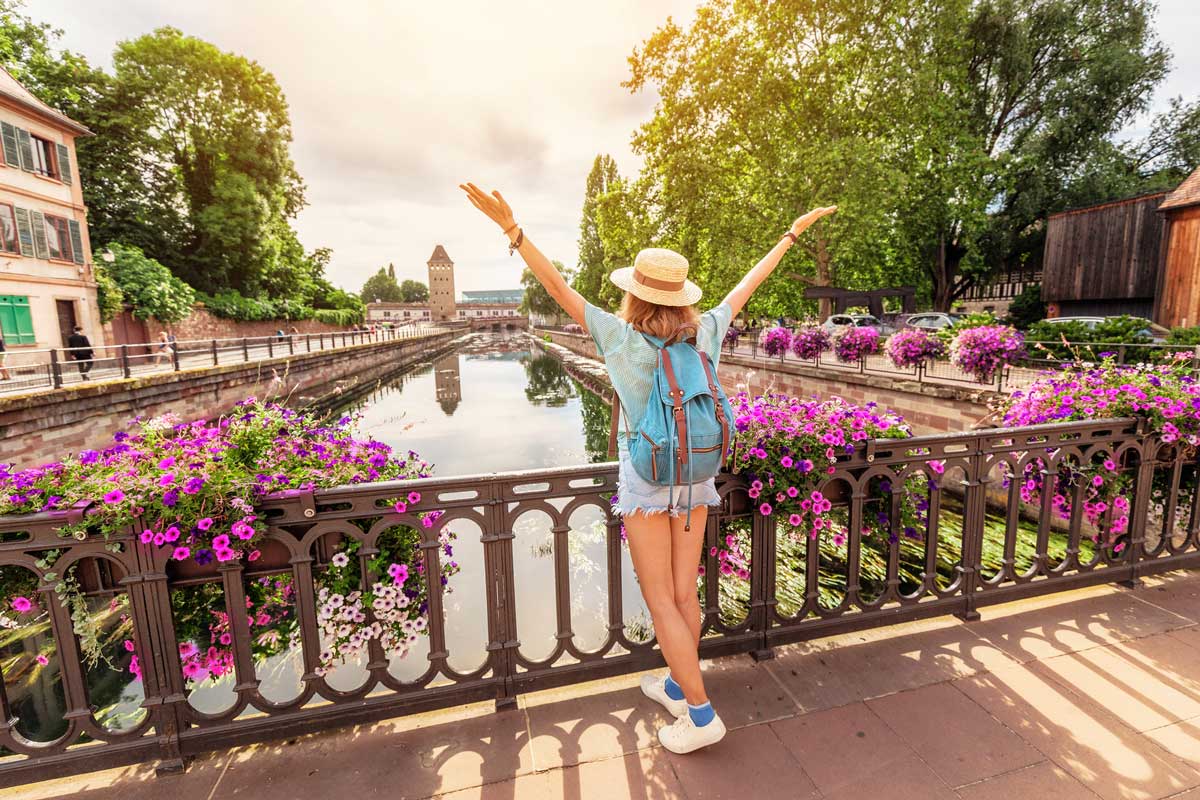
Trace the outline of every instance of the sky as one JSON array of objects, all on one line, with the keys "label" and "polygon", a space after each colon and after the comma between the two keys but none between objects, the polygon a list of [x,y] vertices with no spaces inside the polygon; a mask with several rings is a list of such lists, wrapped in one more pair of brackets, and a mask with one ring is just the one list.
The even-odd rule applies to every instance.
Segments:
[{"label": "sky", "polygon": [[[640,163],[630,146],[631,134],[651,115],[656,97],[646,93],[633,95],[619,84],[628,77],[628,55],[670,17],[685,25],[692,19],[697,0],[441,0],[207,0],[199,4],[172,0],[36,0],[25,7],[30,15],[64,30],[63,45],[108,68],[115,43],[169,25],[257,61],[276,76],[290,105],[294,137],[293,158],[307,185],[308,205],[295,224],[306,248],[332,247],[331,281],[354,292],[381,266],[394,262],[398,279],[426,280],[426,262],[437,244],[443,244],[455,264],[456,290],[516,288],[522,266],[498,228],[467,203],[456,186],[466,180],[502,191],[529,237],[550,257],[574,266],[585,178],[597,153],[612,154],[624,175],[636,173]],[[1160,110],[1173,95],[1195,98],[1200,91],[1200,0],[1160,0],[1156,29],[1174,55],[1172,73],[1156,93],[1152,107]],[[1128,136],[1144,130],[1146,119],[1130,125]]]}]

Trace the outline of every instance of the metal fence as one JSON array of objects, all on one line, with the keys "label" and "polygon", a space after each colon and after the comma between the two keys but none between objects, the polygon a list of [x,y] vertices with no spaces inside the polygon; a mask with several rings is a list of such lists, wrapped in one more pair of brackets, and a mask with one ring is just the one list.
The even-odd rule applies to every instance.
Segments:
[{"label": "metal fence", "polygon": [[882,352],[851,363],[839,361],[831,352],[820,353],[814,359],[801,359],[789,349],[779,354],[768,356],[763,350],[756,333],[724,342],[723,353],[773,360],[782,365],[797,364],[845,374],[878,375],[897,379],[944,385],[959,385],[1005,392],[1026,387],[1044,371],[1110,358],[1120,365],[1162,364],[1183,358],[1196,375],[1200,375],[1200,346],[1155,344],[1121,344],[1026,341],[1028,356],[1017,363],[998,370],[990,380],[983,382],[948,361],[937,360],[906,368],[898,367]]},{"label": "metal fence", "polygon": [[9,350],[5,369],[10,374],[6,380],[0,373],[0,393],[21,392],[46,389],[56,389],[90,380],[117,380],[145,374],[250,362],[344,347],[404,340],[433,333],[467,327],[467,323],[427,323],[419,324],[317,333],[296,333],[266,336],[92,346],[90,359],[83,349],[61,348]]},{"label": "metal fence", "polygon": [[[521,693],[660,665],[609,500],[616,487],[615,463],[568,468],[354,486],[276,497],[256,510],[270,526],[260,559],[203,567],[169,560],[169,549],[142,543],[136,528],[111,541],[63,539],[59,527],[89,512],[0,518],[0,575],[8,582],[26,580],[44,613],[37,625],[0,630],[0,745],[10,754],[0,761],[0,782],[7,785],[130,762],[158,761],[162,768],[180,768],[189,756],[209,750],[478,700],[511,707]],[[760,514],[742,476],[724,475],[717,482],[723,505],[708,518],[700,591],[704,618],[703,656],[748,652],[765,659],[778,644],[949,613],[972,620],[985,605],[1199,564],[1195,456],[1147,434],[1139,420],[1124,419],[862,443],[822,484],[845,525],[845,543],[791,536],[786,521]],[[451,556],[465,567],[445,584],[429,580],[428,625],[420,646],[401,659],[373,639],[367,659],[323,673],[318,598],[336,549],[357,542],[364,590],[383,536],[399,525],[417,532],[423,576],[436,576]],[[1094,523],[1084,516],[1082,484],[1064,490],[1076,502],[1064,519],[1048,496],[1031,501],[1011,475],[1063,473],[1100,458],[1114,459],[1128,477],[1129,528],[1105,539],[1111,514]],[[200,592],[229,623],[211,647],[226,649],[231,669],[221,680],[184,673],[184,653],[209,642],[191,640],[195,613],[187,598]],[[112,654],[108,664],[86,664],[67,608],[51,585],[72,564],[87,601],[88,619]],[[444,513],[430,528],[391,508],[391,499],[415,491]],[[915,536],[907,530],[896,485],[917,487],[925,520]],[[252,606],[251,590],[282,588],[283,604],[268,613]],[[266,656],[264,642],[277,642],[282,623],[295,633],[286,651]],[[745,561],[734,570],[726,556],[734,540]],[[439,539],[444,529],[457,533],[453,557]],[[60,551],[50,579],[43,559],[49,549]],[[869,519],[879,519],[884,534],[864,534]]]}]

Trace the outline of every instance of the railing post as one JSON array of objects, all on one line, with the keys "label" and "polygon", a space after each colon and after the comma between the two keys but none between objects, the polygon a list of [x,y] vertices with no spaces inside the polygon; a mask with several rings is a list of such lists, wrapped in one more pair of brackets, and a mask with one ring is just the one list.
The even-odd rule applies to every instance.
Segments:
[{"label": "railing post", "polygon": [[295,350],[294,349],[294,336],[290,334],[288,336],[288,345],[289,355],[294,355]]},{"label": "railing post", "polygon": [[57,349],[50,349],[50,356],[51,373],[52,383],[52,388],[61,388],[63,384],[63,377]]},{"label": "railing post", "polygon": [[517,699],[514,677],[517,671],[515,653],[521,644],[517,638],[513,546],[514,534],[506,523],[506,512],[503,500],[503,486],[497,481],[490,481],[488,485],[489,498],[486,513],[486,529],[481,539],[483,546],[488,638],[488,648],[496,681],[495,707],[497,711],[510,710],[517,708]]},{"label": "railing post", "polygon": [[[981,440],[977,437],[972,440],[973,451],[967,461],[967,472],[964,483],[964,500],[962,524],[962,553],[961,558],[963,603],[962,609],[954,615],[967,622],[980,620],[980,615],[976,608],[976,595],[979,589],[983,540],[986,515],[986,491],[988,479],[984,472],[986,468],[986,458],[981,449]],[[944,472],[940,479],[945,480]]]},{"label": "railing post", "polygon": [[127,379],[131,377],[131,368],[127,344],[120,344],[120,360],[123,377]]},{"label": "railing post", "polygon": [[268,358],[274,358],[273,343],[273,336],[268,336],[267,338]]},{"label": "railing post", "polygon": [[1125,561],[1129,566],[1129,578],[1117,582],[1128,588],[1138,588],[1142,586],[1141,571],[1141,563],[1145,557],[1145,540],[1154,476],[1154,454],[1157,440],[1150,432],[1149,419],[1139,416],[1137,426],[1139,463],[1134,485],[1134,496],[1129,515],[1129,539]]},{"label": "railing post", "polygon": [[243,337],[242,342],[242,346],[244,358],[244,362],[249,362],[250,359],[248,345],[248,339],[245,337]]},{"label": "railing post", "polygon": [[312,353],[311,340],[311,334],[306,332],[305,336],[306,352]]},{"label": "railing post", "polygon": [[168,345],[171,349],[173,370],[176,372],[180,371],[181,366],[180,361],[178,342],[177,341]]},{"label": "railing post", "polygon": [[319,348],[322,352],[325,349],[324,342],[323,332],[319,332],[318,337],[319,335]]},{"label": "railing post", "polygon": [[774,649],[769,645],[768,633],[771,627],[772,613],[774,605],[776,542],[775,537],[776,523],[775,514],[765,516],[755,513],[752,518],[751,535],[751,573],[749,607],[750,628],[760,637],[759,646],[749,653],[756,662],[775,658]]},{"label": "railing post", "polygon": [[217,340],[214,338],[211,342],[211,352],[213,364],[214,367],[219,365],[219,353],[218,349]]}]

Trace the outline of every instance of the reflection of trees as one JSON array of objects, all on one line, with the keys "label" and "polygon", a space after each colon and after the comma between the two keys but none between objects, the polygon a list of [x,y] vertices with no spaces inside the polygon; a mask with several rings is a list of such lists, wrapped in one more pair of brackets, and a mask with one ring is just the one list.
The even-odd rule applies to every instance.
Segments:
[{"label": "reflection of trees", "polygon": [[551,355],[541,354],[532,357],[523,363],[527,379],[525,394],[531,404],[562,408],[576,393],[576,384],[569,377],[558,360]]},{"label": "reflection of trees", "polygon": [[581,385],[577,384],[582,402],[581,407],[582,420],[585,437],[585,448],[589,462],[595,463],[607,460],[608,441],[611,413],[611,406],[601,397],[587,390]]}]

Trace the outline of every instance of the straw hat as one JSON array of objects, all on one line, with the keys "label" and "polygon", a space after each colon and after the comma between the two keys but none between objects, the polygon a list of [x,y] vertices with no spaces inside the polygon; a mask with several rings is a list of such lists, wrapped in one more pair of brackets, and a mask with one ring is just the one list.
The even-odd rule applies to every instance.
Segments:
[{"label": "straw hat", "polygon": [[645,248],[637,254],[633,266],[614,270],[610,275],[610,279],[616,286],[647,302],[669,306],[688,306],[698,302],[702,294],[700,287],[687,279],[688,261],[684,256],[672,250],[663,248]]}]

